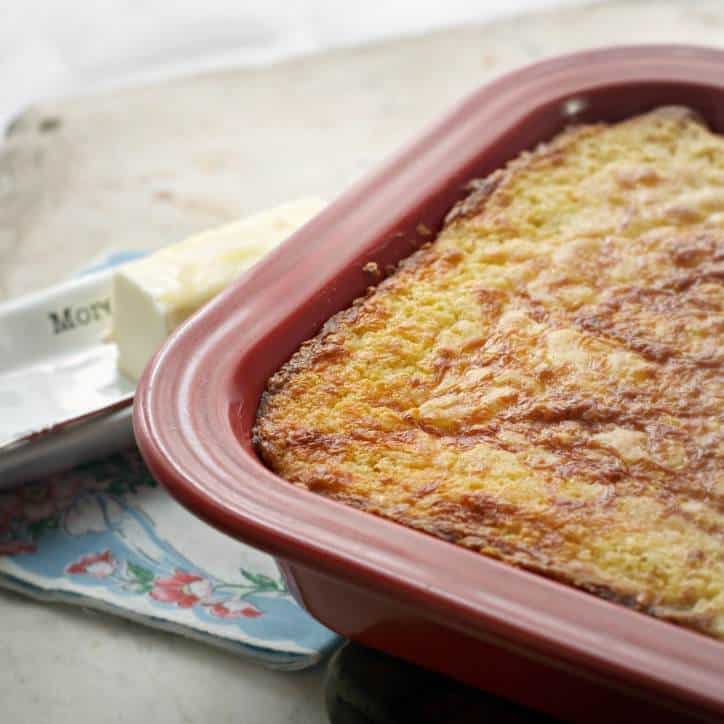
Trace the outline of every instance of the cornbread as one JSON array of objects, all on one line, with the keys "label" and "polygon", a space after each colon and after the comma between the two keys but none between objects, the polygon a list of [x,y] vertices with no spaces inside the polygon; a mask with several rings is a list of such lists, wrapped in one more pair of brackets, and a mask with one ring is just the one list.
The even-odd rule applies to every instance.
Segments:
[{"label": "cornbread", "polygon": [[724,638],[724,445],[722,441],[724,328],[724,140],[686,108],[662,108],[615,125],[597,124],[574,127],[472,186],[471,194],[451,211],[437,239],[400,264],[398,270],[350,308],[336,315],[271,378],[260,406],[253,436],[256,447],[268,467],[295,485],[715,637]]}]

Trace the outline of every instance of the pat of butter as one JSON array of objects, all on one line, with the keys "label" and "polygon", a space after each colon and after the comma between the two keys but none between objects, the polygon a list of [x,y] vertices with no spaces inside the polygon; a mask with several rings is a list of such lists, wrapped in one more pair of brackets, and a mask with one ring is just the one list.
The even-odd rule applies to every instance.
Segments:
[{"label": "pat of butter", "polygon": [[213,229],[164,248],[149,256],[124,266],[114,274],[112,287],[113,336],[118,348],[118,366],[124,374],[135,380],[140,377],[146,364],[170,333],[194,312],[237,278],[241,272],[250,267],[320,211],[324,205],[322,201],[311,198],[294,201],[236,222]]}]

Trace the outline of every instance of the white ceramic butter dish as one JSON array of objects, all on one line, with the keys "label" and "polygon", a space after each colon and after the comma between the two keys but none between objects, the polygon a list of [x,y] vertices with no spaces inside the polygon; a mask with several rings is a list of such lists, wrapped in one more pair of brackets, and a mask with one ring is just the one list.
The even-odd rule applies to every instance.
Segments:
[{"label": "white ceramic butter dish", "polygon": [[106,269],[61,284],[46,290],[0,304],[0,489],[71,466],[94,456],[101,456],[131,445],[133,440],[130,419],[130,409],[136,384],[117,371],[117,347],[108,339],[111,317],[110,305],[112,269]]}]

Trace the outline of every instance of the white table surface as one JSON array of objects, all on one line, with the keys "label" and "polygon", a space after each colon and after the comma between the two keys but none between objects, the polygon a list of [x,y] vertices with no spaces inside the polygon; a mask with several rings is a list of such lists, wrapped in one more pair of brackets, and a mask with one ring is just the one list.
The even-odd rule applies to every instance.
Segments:
[{"label": "white table surface", "polygon": [[[501,22],[496,27],[473,27],[279,64],[269,69],[230,72],[153,87],[41,104],[24,115],[0,152],[0,300],[55,282],[99,252],[130,246],[152,248],[255,209],[305,193],[331,197],[468,90],[504,70],[553,53],[609,43],[671,41],[724,45],[724,4],[716,0],[649,2],[638,0]],[[323,721],[321,672],[291,673],[270,672],[200,644],[106,616],[64,606],[41,605],[12,594],[0,594],[0,722],[82,723],[87,722],[227,722],[262,723]],[[42,132],[42,119],[60,119],[53,132]]]},{"label": "white table surface", "polygon": [[243,0],[145,0],[136,3],[125,0],[25,0],[4,3],[0,33],[0,127],[23,106],[34,101],[154,79],[165,79],[183,73],[242,65],[265,64],[285,58],[392,37],[421,33],[436,28],[485,21],[537,8],[581,4],[586,0],[448,0],[372,0],[364,3],[351,0]]},{"label": "white table surface", "polygon": [[324,721],[321,669],[292,673],[271,672],[231,654],[213,649],[206,645],[108,616],[65,606],[47,606],[4,591],[0,596],[0,718],[4,724],[39,722],[50,724],[108,723],[119,724],[161,724],[172,723],[317,724]]}]

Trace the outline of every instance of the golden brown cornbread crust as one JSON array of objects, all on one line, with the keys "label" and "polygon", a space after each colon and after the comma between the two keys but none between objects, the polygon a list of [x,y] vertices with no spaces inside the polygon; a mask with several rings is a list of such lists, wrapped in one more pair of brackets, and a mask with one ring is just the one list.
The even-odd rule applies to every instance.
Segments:
[{"label": "golden brown cornbread crust", "polygon": [[724,481],[721,426],[724,403],[724,138],[712,133],[687,109],[665,108],[610,126],[599,124],[573,128],[480,182],[450,214],[437,240],[401,263],[398,270],[350,308],[336,315],[270,379],[258,412],[253,443],[268,466],[291,483],[657,616],[724,639]]}]

